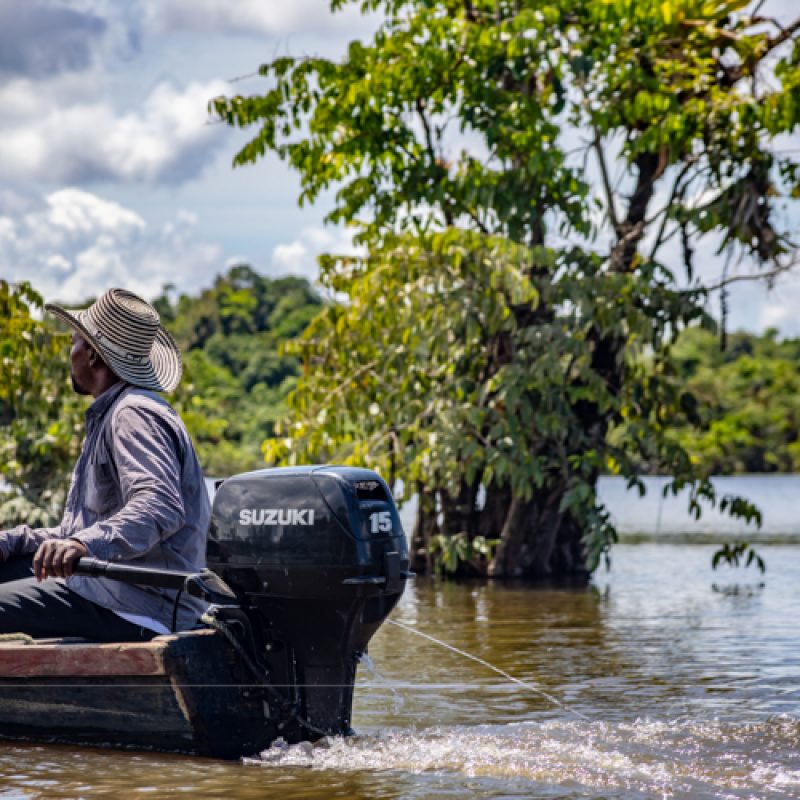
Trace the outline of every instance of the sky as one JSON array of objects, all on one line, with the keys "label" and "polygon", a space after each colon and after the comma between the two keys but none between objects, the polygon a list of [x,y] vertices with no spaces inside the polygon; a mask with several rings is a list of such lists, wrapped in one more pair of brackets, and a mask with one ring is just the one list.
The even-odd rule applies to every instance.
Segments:
[{"label": "sky", "polygon": [[[316,279],[316,254],[351,250],[349,235],[322,223],[331,201],[323,197],[314,207],[298,207],[299,179],[273,155],[252,166],[232,169],[232,157],[253,133],[211,122],[206,103],[216,95],[265,91],[267,82],[251,73],[278,54],[341,56],[352,38],[368,38],[380,23],[377,17],[363,17],[355,6],[332,15],[325,0],[0,0],[0,279],[30,281],[47,299],[76,304],[112,286],[123,286],[152,299],[168,283],[185,292],[197,292],[233,263],[247,263],[268,276],[294,274]],[[746,282],[731,288],[729,326],[757,331],[773,325],[785,336],[800,336],[800,274],[781,277],[772,288]],[[768,0],[765,10],[787,19],[795,0]],[[722,261],[710,251],[703,255],[703,269],[710,278],[722,271]]]}]

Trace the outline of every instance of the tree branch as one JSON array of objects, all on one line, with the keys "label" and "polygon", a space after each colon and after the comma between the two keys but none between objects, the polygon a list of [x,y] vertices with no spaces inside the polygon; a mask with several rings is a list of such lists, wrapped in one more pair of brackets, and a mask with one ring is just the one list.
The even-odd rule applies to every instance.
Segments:
[{"label": "tree branch", "polygon": [[748,281],[770,280],[790,271],[800,263],[800,255],[792,258],[788,263],[777,266],[770,271],[744,275],[734,275],[723,279],[714,284],[697,286],[690,289],[682,290],[687,293],[694,292],[699,290],[710,292],[718,291],[734,283]]},{"label": "tree branch", "polygon": [[619,227],[619,222],[616,213],[614,199],[614,195],[604,154],[601,145],[601,141],[599,133],[595,127],[595,136],[592,145],[596,153],[601,173],[605,192],[609,219],[614,230],[617,231]]},{"label": "tree branch", "polygon": [[662,211],[663,216],[655,242],[650,254],[649,260],[653,261],[658,250],[666,240],[663,239],[669,218],[669,212],[678,196],[682,196],[685,191],[686,186],[681,184],[686,175],[695,162],[695,159],[689,159],[686,163],[676,178],[675,182],[671,191],[669,199]]},{"label": "tree branch", "polygon": [[423,98],[417,98],[415,102],[416,109],[424,130],[426,149],[433,164],[438,164],[438,157],[436,153],[433,137],[429,121],[425,113],[425,102]]},{"label": "tree branch", "polygon": [[625,272],[630,268],[640,242],[645,230],[648,206],[654,193],[656,180],[663,170],[661,156],[654,153],[642,153],[634,161],[638,171],[636,184],[629,200],[625,219],[616,230],[617,239],[609,255],[611,269],[616,272]]},{"label": "tree branch", "polygon": [[762,56],[762,58],[785,42],[793,37],[796,32],[800,31],[800,18],[798,18],[788,26],[782,29],[782,32],[778,35],[769,39],[767,49]]},{"label": "tree branch", "polygon": [[480,218],[475,211],[461,204],[459,204],[463,213],[468,215],[478,227],[481,232],[486,235],[490,235],[490,231],[484,222]]},{"label": "tree branch", "polygon": [[[437,155],[433,135],[428,118],[425,113],[425,100],[419,96],[415,102],[415,107],[423,127],[425,139],[426,148],[433,167],[440,171],[440,177],[444,177],[446,170],[441,166],[439,157]],[[442,211],[447,225],[452,226],[454,222],[452,210],[442,203]]]}]

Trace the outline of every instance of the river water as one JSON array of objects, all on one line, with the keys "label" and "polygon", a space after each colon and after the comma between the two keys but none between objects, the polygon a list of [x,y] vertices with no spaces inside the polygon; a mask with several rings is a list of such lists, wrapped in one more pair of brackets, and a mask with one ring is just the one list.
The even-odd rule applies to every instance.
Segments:
[{"label": "river water", "polygon": [[[588,589],[530,589],[521,585],[484,582],[454,585],[418,580],[407,592],[393,617],[404,626],[384,625],[369,647],[373,671],[360,667],[353,721],[358,736],[317,747],[274,748],[240,764],[162,755],[47,746],[0,744],[0,798],[150,797],[274,798],[798,798],[800,787],[800,546],[767,542],[758,546],[769,567],[764,577],[751,569],[709,568],[714,545],[644,542],[619,544],[613,551],[610,571],[600,570]],[[528,685],[514,684],[482,665],[409,632],[411,627],[484,659]]]}]

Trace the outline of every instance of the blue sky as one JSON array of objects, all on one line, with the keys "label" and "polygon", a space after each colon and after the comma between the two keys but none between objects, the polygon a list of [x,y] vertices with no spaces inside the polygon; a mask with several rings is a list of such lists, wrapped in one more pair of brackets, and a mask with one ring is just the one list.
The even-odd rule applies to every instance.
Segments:
[{"label": "blue sky", "polygon": [[[245,261],[269,276],[293,273],[315,279],[317,253],[350,248],[345,232],[323,226],[326,200],[311,209],[297,207],[298,179],[274,157],[235,171],[230,160],[249,134],[208,122],[206,102],[220,93],[257,92],[266,85],[257,76],[230,83],[279,54],[342,54],[351,38],[368,37],[379,21],[363,17],[353,8],[332,16],[323,0],[0,0],[0,257],[0,278],[30,280],[47,297],[74,304],[111,286],[125,286],[152,298],[166,282],[184,291],[198,291],[233,262]],[[800,335],[800,274],[780,278],[774,288],[745,283],[731,290],[731,325],[757,330],[774,324],[786,335]],[[795,0],[768,0],[766,11],[788,19]],[[708,276],[719,274],[722,264],[711,255],[703,261]]]}]

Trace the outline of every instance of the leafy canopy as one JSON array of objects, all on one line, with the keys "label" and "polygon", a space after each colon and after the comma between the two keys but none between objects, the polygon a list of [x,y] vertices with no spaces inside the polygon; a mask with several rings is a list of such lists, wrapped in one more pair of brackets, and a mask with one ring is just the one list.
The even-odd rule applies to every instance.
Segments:
[{"label": "leafy canopy", "polygon": [[[336,188],[330,222],[350,224],[368,253],[362,259],[328,257],[321,262],[323,283],[349,300],[325,310],[296,347],[305,367],[280,438],[266,442],[266,457],[283,461],[329,457],[376,465],[447,506],[447,497],[465,496],[473,513],[478,484],[526,506],[532,520],[556,507],[581,527],[591,569],[615,536],[595,493],[595,477],[605,468],[636,482],[641,464],[675,475],[672,489],[692,484],[691,508],[699,514],[699,499],[715,500],[713,488],[670,427],[698,422],[698,398],[685,390],[671,349],[681,329],[710,321],[705,312],[707,288],[698,279],[694,253],[703,241],[768,277],[790,268],[795,250],[775,211],[798,192],[797,164],[771,144],[800,123],[800,21],[782,29],[756,15],[743,0],[366,0],[360,6],[382,12],[386,19],[370,43],[352,42],[344,59],[280,58],[260,68],[271,86],[262,96],[219,98],[212,106],[224,121],[258,130],[234,161],[241,166],[274,151],[300,173],[302,204]],[[758,517],[754,508],[736,498],[722,504],[743,516]]]}]

